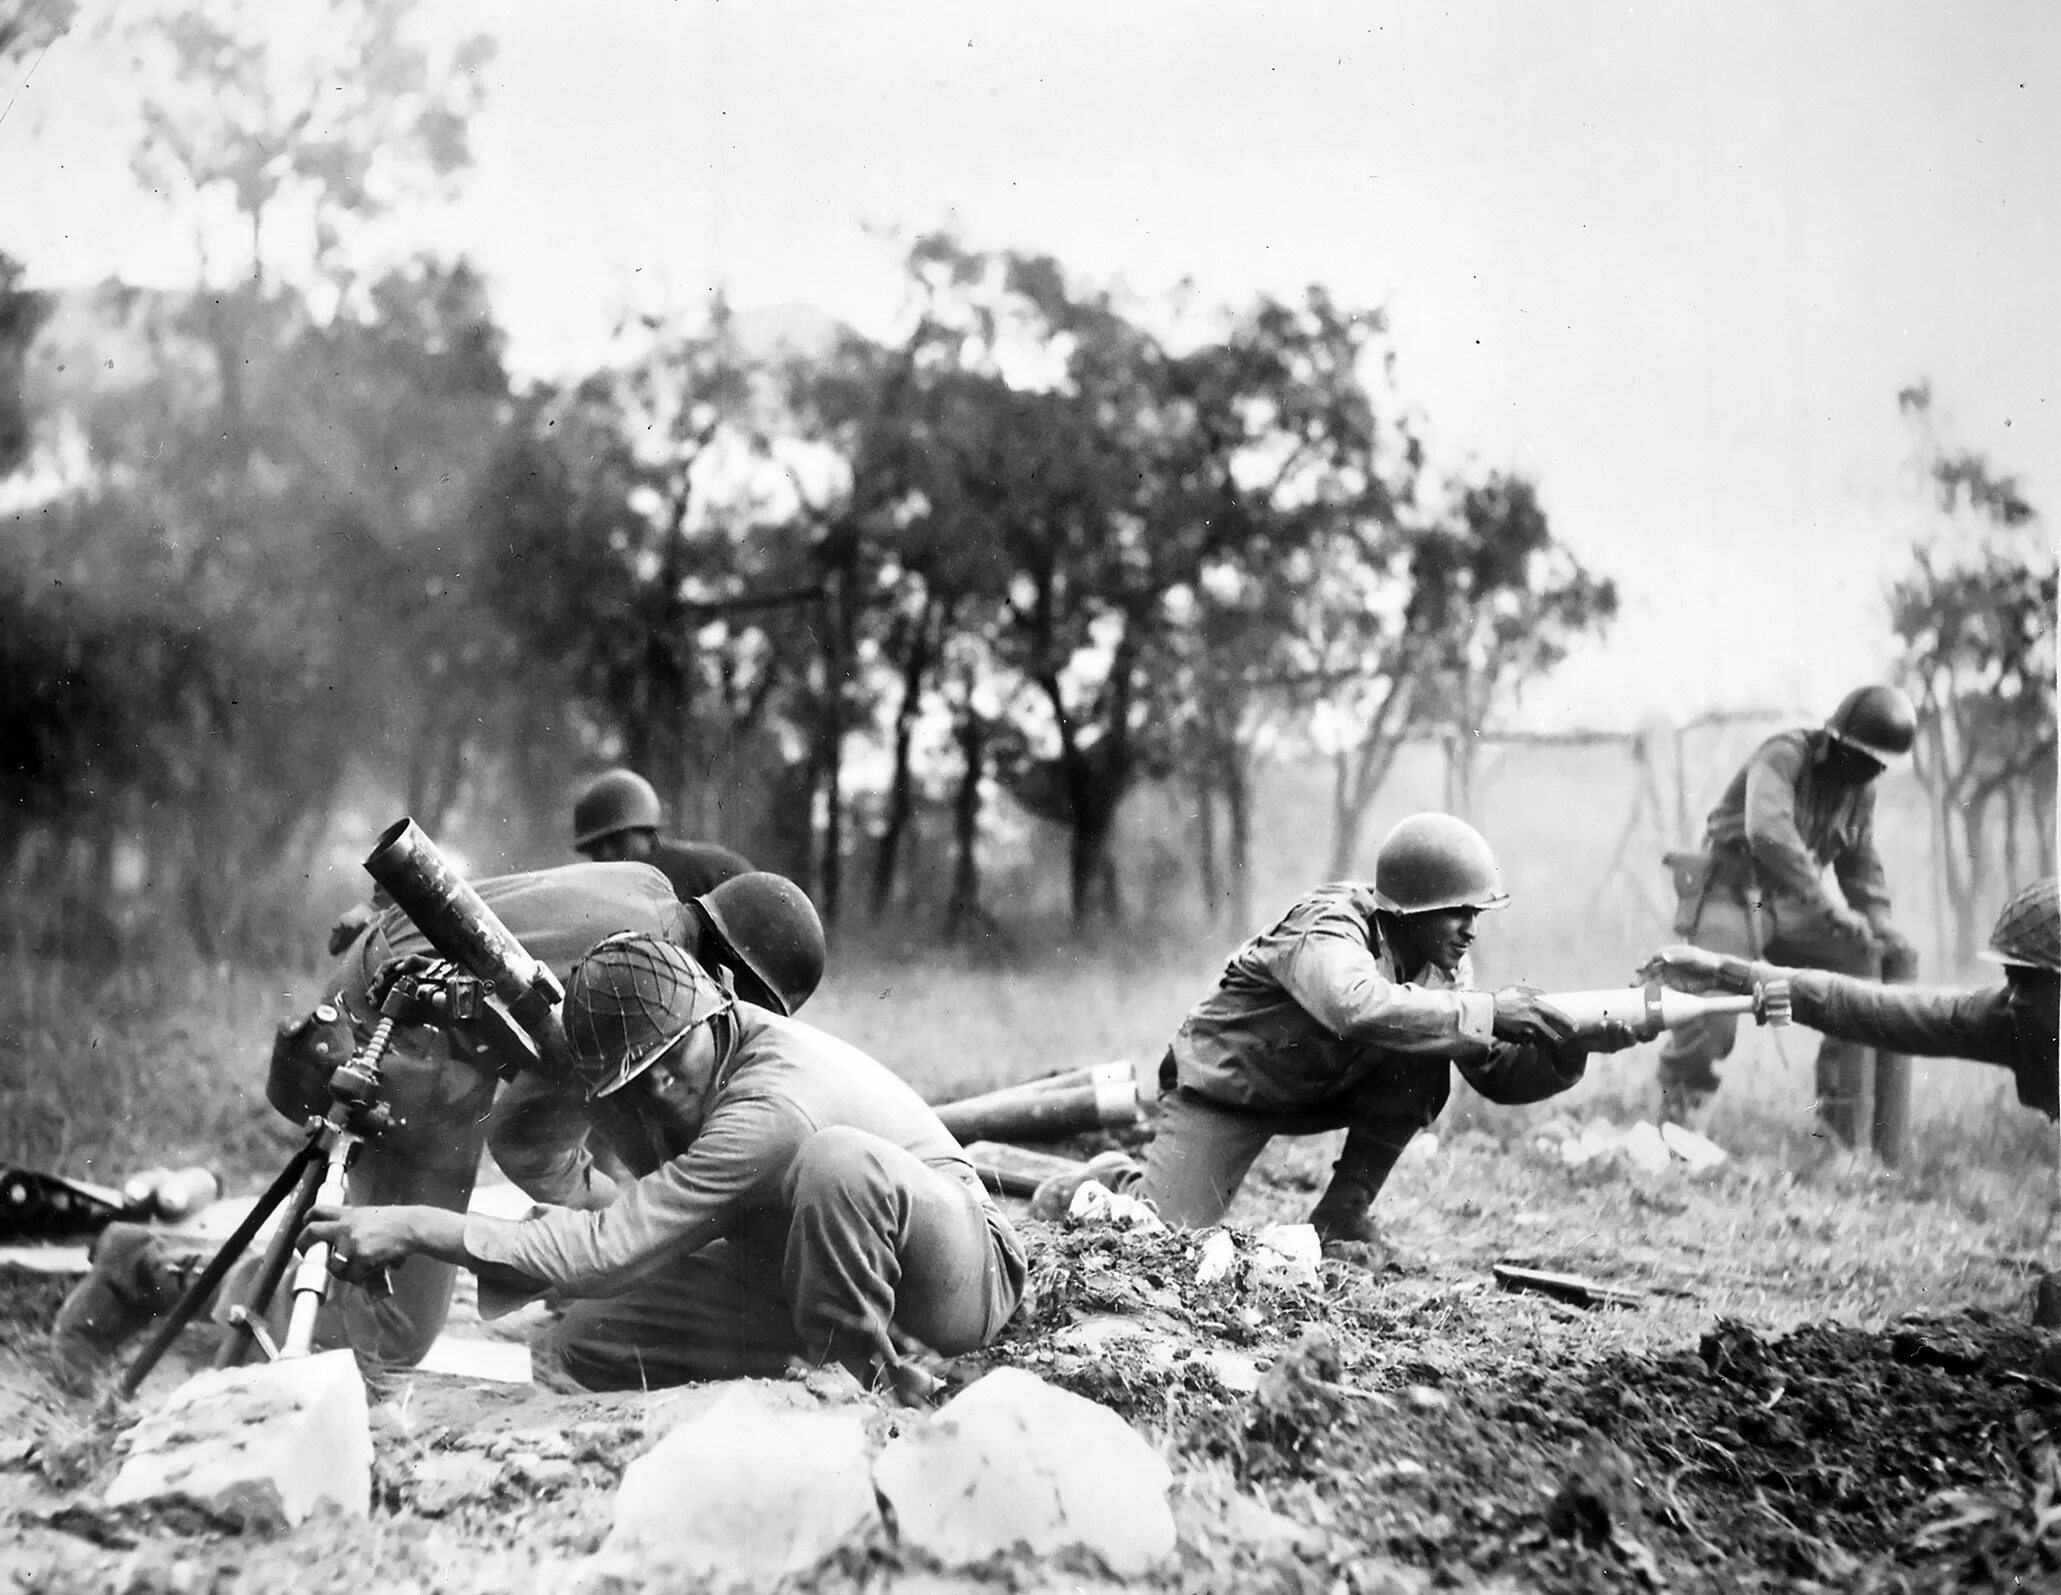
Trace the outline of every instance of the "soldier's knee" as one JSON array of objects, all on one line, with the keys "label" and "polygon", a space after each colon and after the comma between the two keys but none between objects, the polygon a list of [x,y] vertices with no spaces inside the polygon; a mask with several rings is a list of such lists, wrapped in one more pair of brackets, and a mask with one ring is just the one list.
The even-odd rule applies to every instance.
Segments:
[{"label": "soldier's knee", "polygon": [[894,1178],[881,1154],[884,1143],[870,1133],[846,1126],[830,1126],[812,1133],[797,1152],[794,1170],[794,1204],[800,1208],[836,1198],[849,1202],[860,1195],[881,1195],[892,1189]]}]

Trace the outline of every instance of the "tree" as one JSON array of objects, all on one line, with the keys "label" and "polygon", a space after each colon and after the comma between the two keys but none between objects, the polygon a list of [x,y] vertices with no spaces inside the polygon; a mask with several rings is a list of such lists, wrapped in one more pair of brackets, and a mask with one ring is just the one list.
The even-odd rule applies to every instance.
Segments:
[{"label": "tree", "polygon": [[77,12],[76,0],[5,0],[0,5],[0,65],[9,65],[16,61],[36,58],[71,27]]},{"label": "tree", "polygon": [[[1185,616],[1173,635],[1173,653],[1183,662],[1154,711],[1181,730],[1200,820],[1198,859],[1207,904],[1223,903],[1236,927],[1250,925],[1251,768],[1260,739],[1275,733],[1310,689],[1307,635],[1299,626],[1319,606],[1333,556],[1386,533],[1415,489],[1418,456],[1408,418],[1394,394],[1383,312],[1347,309],[1314,286],[1294,305],[1263,297],[1234,320],[1222,341],[1198,348],[1176,363],[1174,389],[1185,448],[1167,452],[1185,480],[1190,515],[1209,529],[1193,587],[1178,590]],[[1220,806],[1224,823],[1222,886],[1218,887],[1216,822]]]},{"label": "tree", "polygon": [[484,101],[484,71],[495,51],[490,37],[475,33],[436,53],[409,33],[414,0],[327,0],[312,20],[297,11],[289,23],[257,0],[166,0],[126,10],[112,28],[141,85],[142,135],[131,161],[144,190],[185,211],[192,225],[203,284],[224,285],[209,270],[223,243],[217,225],[226,211],[246,234],[242,275],[257,289],[270,277],[319,281],[340,290],[365,263],[361,247],[372,224],[400,205],[442,195],[450,179],[470,164],[469,126]]},{"label": "tree", "polygon": [[[196,4],[125,13],[115,28],[139,59],[143,130],[137,171],[192,217],[203,260],[192,294],[104,287],[89,304],[101,319],[87,336],[121,343],[122,367],[53,397],[92,444],[87,465],[8,552],[15,571],[48,569],[65,584],[68,629],[99,640],[100,654],[62,705],[114,700],[119,718],[85,716],[57,743],[92,800],[73,825],[79,889],[91,896],[119,845],[210,957],[278,946],[315,845],[352,770],[401,763],[431,816],[450,808],[457,785],[448,759],[434,769],[422,754],[451,727],[430,720],[463,700],[434,650],[472,630],[450,622],[462,529],[453,522],[509,397],[481,287],[464,269],[421,264],[378,274],[344,240],[412,188],[431,191],[463,161],[463,124],[477,102],[476,47],[439,62],[406,40],[404,0],[340,0],[323,11],[329,72],[292,80],[264,8]],[[226,289],[208,263],[222,236],[208,218],[226,209],[247,223],[248,269]],[[429,675],[447,690],[419,699],[385,689]],[[304,250],[269,247],[287,221],[300,225]],[[427,702],[425,717],[395,712],[395,702]],[[299,270],[266,280],[267,265],[290,260]]]},{"label": "tree", "polygon": [[1428,628],[1438,638],[1436,690],[1425,717],[1444,726],[1448,757],[1446,807],[1462,817],[1472,817],[1476,766],[1481,734],[1528,683],[1555,668],[1578,637],[1603,630],[1617,613],[1616,584],[1593,574],[1553,536],[1533,483],[1512,473],[1492,472],[1482,482],[1462,487],[1452,518],[1418,539],[1412,570]]},{"label": "tree", "polygon": [[[1915,460],[1937,524],[1930,540],[1913,545],[1909,569],[1888,589],[1890,620],[1903,649],[1901,669],[1918,709],[1917,769],[1933,803],[1938,878],[1953,920],[1953,956],[1962,965],[1974,957],[1994,870],[2001,862],[2009,889],[2021,885],[2022,818],[2029,818],[2039,874],[2053,872],[2056,774],[2055,632],[2057,583],[2055,551],[2014,477],[1996,471],[1982,455],[1945,444],[1938,431],[1927,384],[1900,393],[1898,402],[1915,435]],[[2001,834],[1991,834],[1998,810],[2002,812]]]},{"label": "tree", "polygon": [[4,479],[25,461],[30,447],[32,431],[25,384],[28,349],[49,310],[48,296],[21,288],[22,264],[0,250],[0,479]]}]

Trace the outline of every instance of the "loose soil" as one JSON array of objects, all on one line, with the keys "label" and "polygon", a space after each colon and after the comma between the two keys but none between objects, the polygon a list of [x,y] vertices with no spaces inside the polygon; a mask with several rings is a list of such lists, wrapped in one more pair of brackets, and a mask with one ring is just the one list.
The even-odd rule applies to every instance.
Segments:
[{"label": "loose soil", "polygon": [[[2029,1305],[2051,1213],[2051,1170],[1928,1191],[1849,1160],[1741,1158],[1702,1178],[1560,1163],[1552,1136],[1467,1134],[1405,1164],[1382,1202],[1396,1257],[1373,1268],[1327,1260],[1317,1288],[1261,1280],[1248,1241],[1226,1277],[1199,1285],[1195,1237],[1023,1222],[1036,1271],[1036,1304],[992,1350],[949,1369],[954,1385],[1012,1364],[1112,1407],[1165,1449],[1175,1470],[1180,1555],[1153,1583],[1166,1590],[1403,1591],[1437,1588],[1566,1591],[2061,1589],[2061,1336],[2032,1326]],[[635,1575],[594,1562],[622,1467],[712,1394],[708,1389],[611,1396],[403,1374],[375,1379],[377,1479],[370,1520],[318,1519],[275,1537],[97,1507],[124,1414],[59,1394],[39,1349],[59,1287],[29,1278],[9,1285],[0,1322],[0,1510],[15,1545],[0,1560],[22,1590],[160,1591],[613,1589],[639,1587]],[[885,1543],[856,1548],[805,1582],[819,1589],[1026,1590],[1097,1585],[1096,1568],[1003,1563],[949,1576]],[[1270,1151],[1232,1217],[1241,1232],[1306,1213],[1330,1148],[1305,1142]],[[1588,1309],[1494,1285],[1495,1261],[1583,1273],[1640,1294],[1637,1306]],[[879,1408],[881,1434],[912,1415]]]}]

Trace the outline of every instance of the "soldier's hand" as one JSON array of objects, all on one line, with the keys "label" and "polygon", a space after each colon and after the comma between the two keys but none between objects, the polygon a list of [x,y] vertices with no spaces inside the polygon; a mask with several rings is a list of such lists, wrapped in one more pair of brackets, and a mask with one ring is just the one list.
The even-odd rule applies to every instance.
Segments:
[{"label": "soldier's hand", "polygon": [[1918,953],[1914,944],[1891,924],[1881,920],[1873,925],[1873,934],[1880,952],[1885,979],[1895,978],[1908,979],[1913,978],[1918,965]]},{"label": "soldier's hand", "polygon": [[319,1205],[312,1209],[296,1245],[303,1251],[320,1242],[330,1245],[330,1271],[349,1281],[363,1282],[413,1255],[425,1254],[463,1263],[463,1216],[436,1207],[417,1205],[346,1207]]},{"label": "soldier's hand", "polygon": [[1875,931],[1865,916],[1843,905],[1834,905],[1829,914],[1832,931],[1838,939],[1863,947],[1870,945],[1875,939]]},{"label": "soldier's hand", "polygon": [[1722,987],[1724,959],[1719,955],[1694,945],[1680,944],[1662,948],[1635,971],[1641,982],[1657,982],[1672,989],[1693,994],[1703,994]]},{"label": "soldier's hand", "polygon": [[1513,986],[1500,989],[1494,995],[1495,1010],[1492,1034],[1496,1039],[1511,1043],[1558,1047],[1572,1039],[1574,1028],[1571,1018],[1544,999],[1535,987]]},{"label": "soldier's hand", "polygon": [[1572,1044],[1588,1054],[1615,1053],[1640,1044],[1648,1038],[1627,1022],[1620,1020],[1605,1021],[1601,1027],[1583,1032]]}]

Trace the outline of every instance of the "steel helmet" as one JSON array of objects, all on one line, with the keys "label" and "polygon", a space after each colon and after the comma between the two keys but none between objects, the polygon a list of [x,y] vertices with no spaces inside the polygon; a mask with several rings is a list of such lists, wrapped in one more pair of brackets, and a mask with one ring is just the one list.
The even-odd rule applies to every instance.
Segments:
[{"label": "steel helmet", "polygon": [[1377,906],[1391,912],[1407,914],[1460,907],[1487,909],[1506,907],[1508,900],[1490,845],[1474,828],[1448,813],[1426,812],[1403,819],[1384,838],[1376,858],[1374,884]]},{"label": "steel helmet", "polygon": [[821,983],[827,956],[826,938],[817,912],[805,892],[786,876],[754,870],[728,879],[693,901],[722,943],[762,990],[762,994],[745,991],[746,1000],[760,1002],[787,1016],[797,1011]]},{"label": "steel helmet", "polygon": [[664,1051],[698,1026],[730,1010],[734,1000],[723,986],[678,946],[648,933],[628,932],[603,939],[574,966],[566,983],[562,1019],[574,1069],[591,1099],[608,1096],[646,1071]]},{"label": "steel helmet", "polygon": [[579,849],[616,832],[631,829],[657,829],[661,820],[661,807],[657,793],[647,779],[627,769],[613,769],[595,778],[582,792],[573,807],[574,849]]},{"label": "steel helmet", "polygon": [[2049,877],[2014,894],[2004,906],[1993,929],[1989,944],[1980,956],[1997,963],[2061,973],[2061,894],[2057,894],[2057,877]]},{"label": "steel helmet", "polygon": [[1916,714],[1910,698],[1901,690],[1890,685],[1875,683],[1848,692],[1823,727],[1831,736],[1886,764],[1910,752],[1916,736]]}]

